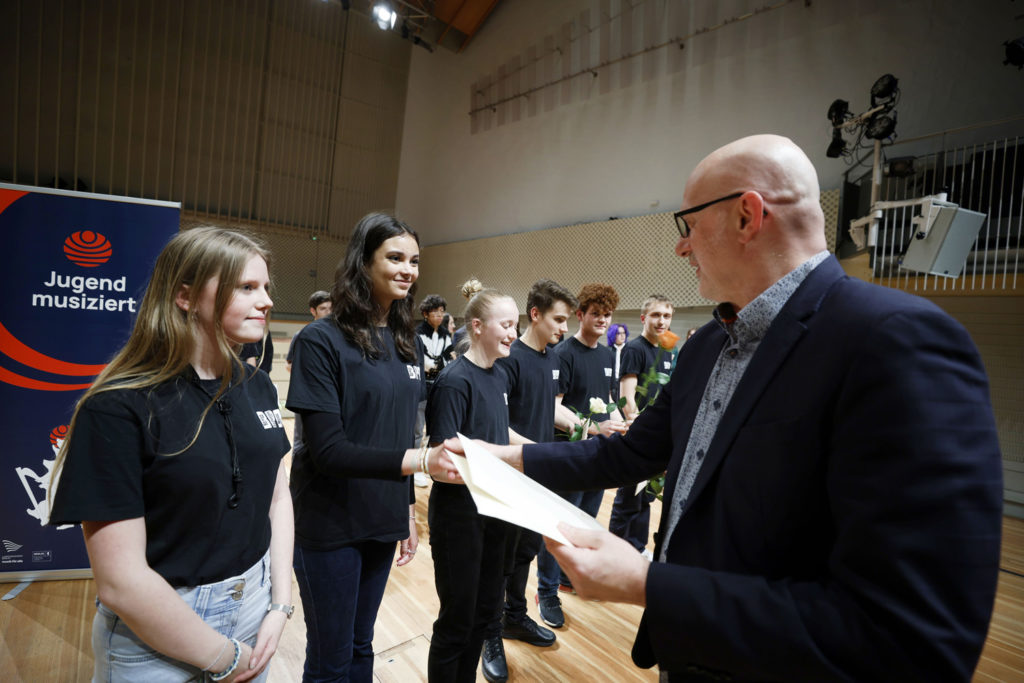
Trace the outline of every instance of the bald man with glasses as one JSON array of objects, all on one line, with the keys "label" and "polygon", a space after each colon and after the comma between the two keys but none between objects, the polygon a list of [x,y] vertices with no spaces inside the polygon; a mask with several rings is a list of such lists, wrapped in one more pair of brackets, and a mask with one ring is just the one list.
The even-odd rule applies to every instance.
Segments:
[{"label": "bald man with glasses", "polygon": [[681,347],[678,368],[656,402],[639,416],[626,434],[582,442],[494,448],[506,461],[552,489],[565,484],[604,489],[668,471],[663,509],[653,563],[611,533],[561,527],[574,546],[548,544],[581,596],[645,606],[632,657],[640,667],[659,666],[662,680],[969,680],[983,647],[995,595],[1001,535],[1002,466],[984,367],[965,329],[926,300],[847,277],[826,246],[817,175],[807,156],[787,138],[759,134],[729,143],[700,162],[686,183],[675,252],[695,268],[701,295],[718,302],[714,318]]}]

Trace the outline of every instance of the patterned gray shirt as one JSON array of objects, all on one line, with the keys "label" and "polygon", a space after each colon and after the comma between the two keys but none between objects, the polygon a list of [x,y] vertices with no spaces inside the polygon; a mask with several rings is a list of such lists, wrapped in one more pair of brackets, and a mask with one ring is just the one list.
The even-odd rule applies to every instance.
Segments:
[{"label": "patterned gray shirt", "polygon": [[723,414],[727,408],[736,388],[766,332],[791,295],[811,272],[830,255],[828,251],[821,251],[779,280],[737,313],[731,304],[725,303],[719,305],[713,313],[729,337],[713,369],[698,408],[677,481],[671,496],[668,519],[659,560],[666,561],[669,541],[675,529]]}]

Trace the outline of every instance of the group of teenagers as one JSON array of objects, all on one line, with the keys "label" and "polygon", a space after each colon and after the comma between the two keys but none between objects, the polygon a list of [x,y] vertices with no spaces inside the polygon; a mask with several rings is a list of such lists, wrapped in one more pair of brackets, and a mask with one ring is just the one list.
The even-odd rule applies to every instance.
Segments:
[{"label": "group of teenagers", "polygon": [[[483,652],[485,677],[501,679],[501,635],[549,645],[555,635],[525,617],[525,569],[540,540],[478,513],[450,455],[463,452],[455,433],[483,441],[504,462],[586,507],[584,495],[665,474],[664,503],[652,560],[615,533],[558,525],[570,544],[544,544],[580,596],[644,607],[631,657],[639,667],[659,666],[661,681],[754,680],[969,680],[985,642],[999,571],[1002,464],[983,362],[965,329],[928,301],[850,278],[827,249],[817,173],[804,152],[788,138],[768,134],[744,137],[712,151],[690,174],[676,219],[675,253],[694,267],[700,294],[718,304],[710,321],[680,347],[676,369],[639,416],[638,384],[620,380],[624,409],[592,424],[578,416],[609,389],[613,372],[628,379],[627,354],[599,343],[617,302],[603,286],[584,287],[577,298],[549,280],[534,285],[525,306],[529,325],[517,340],[517,302],[488,288],[472,294],[464,312],[465,352],[435,371],[448,346],[417,340],[414,304],[420,254],[417,233],[390,215],[370,214],[355,226],[331,293],[332,313],[305,326],[292,342],[288,405],[301,429],[289,478],[281,463],[289,444],[270,377],[240,360],[238,349],[266,337],[271,255],[259,240],[232,230],[199,227],[176,234],[158,257],[129,339],[78,402],[55,466],[50,524],[81,523],[97,589],[92,636],[95,681],[263,680],[293,606],[293,568],[306,622],[305,681],[373,679],[372,630],[391,566],[413,562],[418,549],[413,473],[433,479],[427,518],[440,609],[431,638],[427,675],[433,682],[473,681]],[[538,559],[540,613],[554,627],[558,584]],[[591,374],[602,389],[575,397],[566,376]],[[555,428],[573,433],[578,425],[595,438],[554,443]],[[580,331],[550,351],[575,309]],[[441,325],[424,316],[430,338]]]},{"label": "group of teenagers", "polygon": [[[583,419],[592,396],[612,404],[620,368],[635,380],[671,319],[671,302],[658,295],[644,303],[649,332],[620,359],[622,335],[608,327],[619,296],[609,285],[585,285],[578,298],[551,279],[535,282],[526,301],[529,324],[520,339],[517,302],[472,280],[465,284],[465,326],[455,332],[443,298],[431,294],[421,302],[422,323],[415,328],[414,303],[419,264],[419,238],[412,228],[390,215],[370,214],[356,224],[328,302],[310,299],[314,320],[297,333],[287,353],[291,378],[286,405],[297,417],[291,473],[284,472],[282,460],[290,446],[269,376],[239,359],[240,348],[263,341],[270,309],[270,252],[256,236],[218,228],[198,228],[178,233],[159,254],[129,340],[79,401],[58,460],[50,524],[81,523],[98,591],[92,637],[96,680],[262,680],[293,607],[290,579],[293,568],[307,628],[303,681],[373,680],[373,629],[391,566],[411,563],[419,545],[412,474],[433,479],[427,515],[440,610],[431,638],[427,677],[433,681],[474,681],[482,653],[488,680],[508,679],[502,636],[547,647],[556,635],[527,617],[526,584],[530,564],[539,552],[540,612],[553,628],[564,624],[557,591],[571,585],[536,533],[479,514],[442,444],[459,433],[497,445],[548,442],[582,424],[593,434],[624,433],[629,423],[617,410]],[[624,530],[648,508],[649,498],[626,487],[620,496],[637,510],[621,510]],[[561,493],[594,516],[604,491]],[[647,517],[631,536],[639,553],[647,544]],[[581,330],[557,346],[576,314]],[[639,411],[631,391],[628,410]]]},{"label": "group of teenagers", "polygon": [[[674,307],[665,295],[650,295],[641,306],[642,334],[629,341],[626,325],[610,323],[620,297],[609,284],[584,284],[577,296],[551,279],[535,281],[526,298],[527,327],[521,336],[512,332],[518,313],[512,300],[485,290],[487,298],[502,299],[506,334],[496,342],[494,359],[477,357],[472,335],[455,329],[445,300],[435,293],[424,298],[419,307],[423,319],[416,331],[423,345],[429,399],[420,403],[430,444],[460,433],[495,444],[526,444],[567,440],[575,430],[589,435],[624,433],[635,417],[656,398],[661,383],[641,380],[649,375],[666,377],[673,367],[674,341],[666,342]],[[537,609],[543,622],[554,629],[566,624],[559,592],[574,592],[570,581],[537,533],[476,515],[472,500],[461,487],[435,486],[430,498],[430,520],[431,539],[442,617],[435,626],[431,651],[442,656],[449,630],[473,624],[477,611],[492,617],[477,624],[471,647],[466,648],[461,636],[451,644],[451,652],[459,652],[460,667],[445,672],[469,677],[476,668],[475,652],[482,641],[482,673],[487,681],[505,681],[509,675],[502,638],[517,639],[539,647],[554,645],[557,635],[528,617],[525,592],[531,563],[537,559]],[[611,512],[610,529],[648,559],[650,505],[655,495],[637,482],[618,488]],[[605,490],[561,490],[559,494],[596,518]],[[484,287],[475,277],[462,284],[461,294],[470,300],[466,327],[472,325],[473,302]],[[477,523],[483,523],[483,548],[466,547],[466,538],[481,538]],[[459,600],[468,585],[480,596],[476,604]],[[475,369],[492,364],[498,373],[492,381]],[[591,399],[599,399],[608,409],[591,414]],[[567,335],[569,322],[576,317],[580,323],[575,335]],[[449,552],[458,552],[452,565],[461,569],[455,573],[447,567]],[[492,421],[507,414],[508,424]],[[446,512],[458,508],[461,512],[454,518]],[[473,529],[459,529],[459,520]],[[467,353],[469,362],[456,360]]]}]

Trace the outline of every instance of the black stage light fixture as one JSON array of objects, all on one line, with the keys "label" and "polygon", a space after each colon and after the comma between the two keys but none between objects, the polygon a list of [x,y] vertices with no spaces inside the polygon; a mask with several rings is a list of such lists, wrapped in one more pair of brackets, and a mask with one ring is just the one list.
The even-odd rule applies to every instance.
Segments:
[{"label": "black stage light fixture", "polygon": [[433,53],[433,49],[430,44],[423,40],[419,36],[415,35],[411,37],[413,44],[422,47],[428,51],[428,52]]},{"label": "black stage light fixture", "polygon": [[828,109],[827,117],[834,127],[840,126],[845,120],[849,112],[849,104],[847,101],[840,99],[835,99]]},{"label": "black stage light fixture", "polygon": [[875,107],[879,100],[889,100],[895,95],[898,89],[898,80],[891,74],[885,74],[876,80],[870,91],[872,106]]},{"label": "black stage light fixture", "polygon": [[893,134],[896,124],[895,113],[891,116],[879,112],[878,114],[872,115],[867,124],[864,135],[869,139],[880,140],[887,138]]},{"label": "black stage light fixture", "polygon": [[1005,65],[1012,65],[1016,66],[1020,69],[1024,68],[1024,37],[1020,37],[1011,41],[1004,42],[1006,58],[1003,63]]},{"label": "black stage light fixture", "polygon": [[832,140],[827,149],[826,156],[830,158],[838,158],[846,151],[846,144],[841,135],[838,129],[834,129]]}]

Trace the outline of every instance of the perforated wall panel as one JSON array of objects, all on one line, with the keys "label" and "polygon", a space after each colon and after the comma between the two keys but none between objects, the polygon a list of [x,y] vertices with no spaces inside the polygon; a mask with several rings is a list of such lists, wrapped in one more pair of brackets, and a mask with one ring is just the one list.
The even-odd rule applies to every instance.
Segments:
[{"label": "perforated wall panel", "polygon": [[[713,303],[699,295],[693,267],[675,255],[673,248],[678,237],[671,211],[635,217],[596,222],[426,247],[422,252],[419,294],[438,293],[448,299],[452,312],[461,313],[462,300],[458,293],[460,285],[473,274],[485,284],[511,296],[522,305],[531,284],[541,278],[552,278],[575,293],[585,283],[598,281],[613,285],[621,296],[620,309],[638,309],[645,298],[654,292],[666,295],[679,307],[709,306]],[[821,193],[829,250],[834,251],[839,198],[838,189]]]}]

